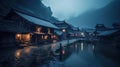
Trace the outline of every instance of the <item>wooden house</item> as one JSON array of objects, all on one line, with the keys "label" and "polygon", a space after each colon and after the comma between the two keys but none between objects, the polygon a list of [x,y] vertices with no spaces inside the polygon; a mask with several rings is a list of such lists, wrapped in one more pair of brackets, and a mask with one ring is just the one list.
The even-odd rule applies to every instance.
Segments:
[{"label": "wooden house", "polygon": [[26,46],[31,43],[39,44],[40,43],[52,41],[53,38],[55,38],[54,31],[54,29],[58,28],[57,27],[49,22],[42,19],[36,16],[32,13],[30,11],[24,10],[13,8],[6,16],[1,19],[0,20],[0,44],[4,44],[4,45],[1,46],[10,46],[5,44],[9,44],[10,44],[10,43],[14,45],[12,46],[18,45],[19,47],[21,43],[24,43],[20,46]]},{"label": "wooden house", "polygon": [[57,27],[48,21],[47,21],[36,16],[33,15],[35,14],[28,14],[21,12],[17,11],[19,12],[15,12],[20,16],[23,17],[23,18],[31,23],[33,23],[33,25],[31,29],[31,43],[40,44],[48,43],[49,41],[49,43],[52,42],[54,41],[52,40],[56,37],[54,33],[54,29],[57,29]]},{"label": "wooden house", "polygon": [[[32,23],[29,23],[23,19],[12,10],[12,11],[9,12],[5,17],[0,20],[0,42],[1,46],[5,47],[8,46],[15,46],[15,44],[22,42],[29,42],[30,40],[30,36],[31,28],[30,30]],[[23,34],[23,37],[21,37],[22,35],[20,34]]]},{"label": "wooden house", "polygon": [[60,21],[62,22],[57,22],[53,24],[56,25],[59,29],[60,30],[56,31],[60,33],[60,36],[58,33],[59,39],[65,40],[63,39],[69,39],[70,38],[70,34],[73,33],[72,25],[71,25],[64,21]]}]

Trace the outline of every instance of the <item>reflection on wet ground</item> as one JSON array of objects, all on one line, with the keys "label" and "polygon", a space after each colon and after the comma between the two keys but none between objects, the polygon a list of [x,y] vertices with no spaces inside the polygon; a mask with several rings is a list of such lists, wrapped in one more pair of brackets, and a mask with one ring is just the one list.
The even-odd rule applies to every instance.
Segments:
[{"label": "reflection on wet ground", "polygon": [[51,60],[49,52],[50,51],[43,48],[36,47],[32,46],[28,47],[26,47],[22,49],[11,49],[13,48],[9,49],[3,49],[0,51],[1,55],[0,53],[0,60],[1,58],[0,63],[0,67],[34,67],[39,66],[45,63],[49,63],[49,60]]},{"label": "reflection on wet ground", "polygon": [[50,50],[54,48],[55,48],[55,43],[51,45],[51,49],[50,48],[44,47],[31,46],[23,48],[23,49],[10,48],[8,49],[9,48],[4,49],[0,49],[0,67],[120,67],[120,66],[119,62],[117,62],[113,60],[108,57],[104,56],[103,54],[98,51],[98,49],[101,49],[97,47],[97,44],[82,42],[76,42],[65,47],[61,46],[62,48],[57,50],[54,52],[53,52]]}]

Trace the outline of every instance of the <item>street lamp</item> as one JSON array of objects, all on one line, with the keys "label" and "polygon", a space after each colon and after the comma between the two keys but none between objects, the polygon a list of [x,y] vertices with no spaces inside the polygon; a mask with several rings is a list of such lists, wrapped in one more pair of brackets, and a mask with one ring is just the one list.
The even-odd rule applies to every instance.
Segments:
[{"label": "street lamp", "polygon": [[84,32],[81,32],[81,34],[84,38],[85,35]]},{"label": "street lamp", "polygon": [[64,30],[63,28],[62,32],[66,32],[65,28]]}]

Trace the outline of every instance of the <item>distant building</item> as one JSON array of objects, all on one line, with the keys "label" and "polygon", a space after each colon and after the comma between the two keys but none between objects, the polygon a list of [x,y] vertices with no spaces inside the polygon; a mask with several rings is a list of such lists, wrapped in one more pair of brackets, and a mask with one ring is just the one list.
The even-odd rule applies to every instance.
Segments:
[{"label": "distant building", "polygon": [[116,29],[120,29],[120,23],[116,23],[112,24],[113,28]]},{"label": "distant building", "polygon": [[[62,32],[62,34],[61,35],[57,34],[60,36],[60,39],[67,39],[67,34],[69,26],[68,23],[64,22],[66,21],[60,21],[62,22],[57,22],[53,24],[55,25],[61,30],[58,30]],[[56,30],[56,32],[57,32],[57,31]]]},{"label": "distant building", "polygon": [[80,32],[79,28],[75,27],[64,21],[60,21],[62,22],[57,22],[53,24],[56,25],[59,29],[59,33],[61,30],[61,35],[59,35],[60,37],[60,39],[68,39],[76,37],[80,36],[79,35],[79,30]]},{"label": "distant building", "polygon": [[97,24],[95,27],[97,31],[102,31],[106,30],[106,26],[105,28],[104,24]]},{"label": "distant building", "polygon": [[71,26],[72,28],[69,34],[70,34],[71,37],[79,38],[81,35],[81,30],[77,27]]}]

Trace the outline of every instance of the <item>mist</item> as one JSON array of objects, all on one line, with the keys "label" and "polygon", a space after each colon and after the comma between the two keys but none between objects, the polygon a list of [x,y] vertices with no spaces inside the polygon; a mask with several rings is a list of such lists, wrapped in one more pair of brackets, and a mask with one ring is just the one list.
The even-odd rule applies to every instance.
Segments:
[{"label": "mist", "polygon": [[77,17],[82,14],[88,11],[93,10],[99,9],[102,8],[113,1],[114,0],[42,0],[42,3],[46,6],[51,8],[53,14],[51,15],[59,19],[60,20],[68,20],[72,18]]}]

